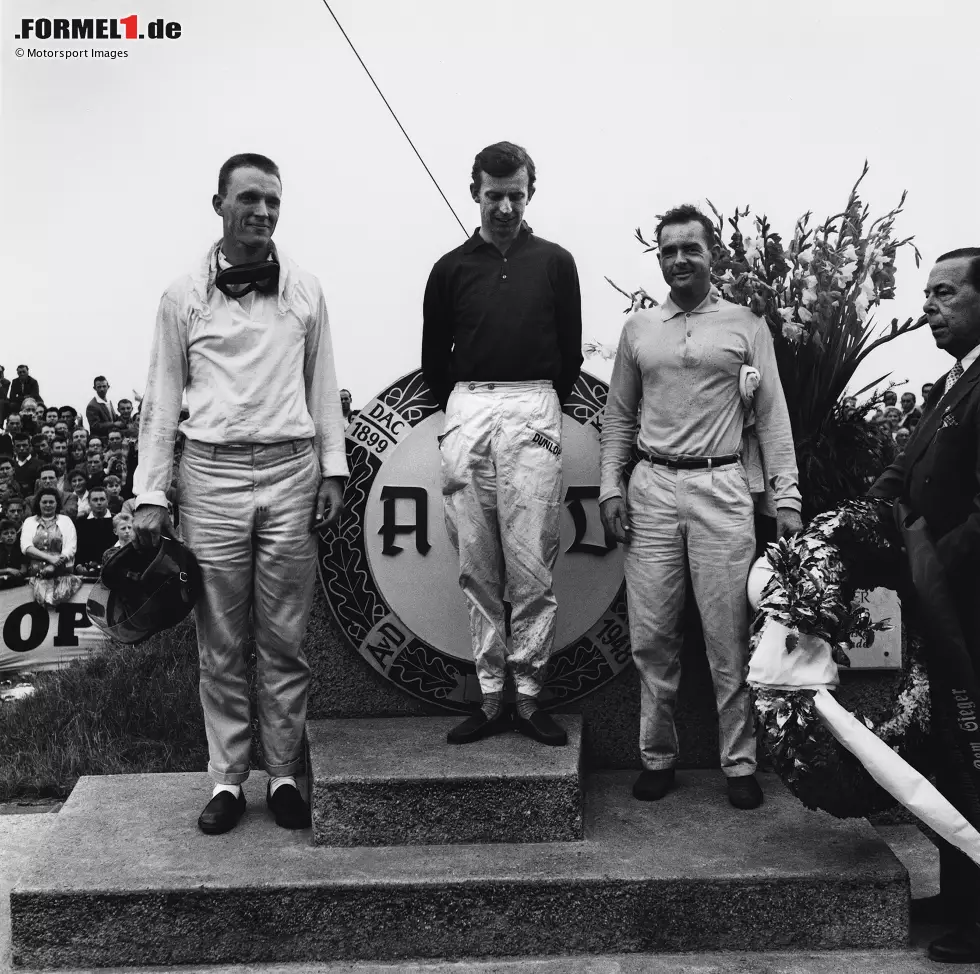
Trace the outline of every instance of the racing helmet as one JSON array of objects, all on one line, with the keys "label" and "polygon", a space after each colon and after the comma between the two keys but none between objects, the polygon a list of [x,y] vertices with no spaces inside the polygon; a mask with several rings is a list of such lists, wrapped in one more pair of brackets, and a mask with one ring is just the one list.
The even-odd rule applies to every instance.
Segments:
[{"label": "racing helmet", "polygon": [[102,567],[100,577],[90,593],[86,607],[90,620],[108,636],[123,643],[136,644],[157,633],[173,627],[189,614],[201,590],[200,570],[192,552],[178,540],[170,537],[162,537],[158,547],[150,550],[135,547],[131,542],[109,552]]}]

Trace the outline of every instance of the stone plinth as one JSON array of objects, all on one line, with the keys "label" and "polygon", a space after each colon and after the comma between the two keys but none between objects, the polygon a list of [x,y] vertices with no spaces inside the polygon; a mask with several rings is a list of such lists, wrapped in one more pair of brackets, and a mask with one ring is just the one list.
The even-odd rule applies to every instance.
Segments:
[{"label": "stone plinth", "polygon": [[246,786],[248,809],[239,827],[224,836],[205,836],[196,829],[196,818],[211,791],[205,774],[83,777],[58,816],[51,835],[11,892],[12,942],[16,965],[43,968],[375,960],[728,950],[888,949],[907,945],[909,889],[907,873],[869,825],[808,811],[772,777],[762,776],[767,800],[761,809],[744,813],[728,805],[723,777],[717,772],[680,772],[676,791],[652,806],[630,798],[631,773],[606,772],[586,779],[586,839],[579,842],[336,848],[310,845],[311,833],[278,829],[264,804],[266,777],[254,774]]},{"label": "stone plinth", "polygon": [[[309,708],[309,719],[446,715],[447,711],[415,699],[380,676],[357,653],[335,623],[319,586],[304,644],[313,670]],[[585,723],[584,760],[587,769],[614,769],[639,768],[639,679],[632,665],[618,677],[581,700],[561,704],[560,712],[580,714]],[[681,654],[682,676],[675,714],[680,753],[680,768],[715,768],[719,767],[717,718],[713,690],[697,612],[692,600],[687,608],[685,644]],[[900,671],[843,671],[839,699],[844,707],[875,714],[888,707],[901,677]]]},{"label": "stone plinth", "polygon": [[424,845],[458,843],[578,841],[583,838],[581,759],[581,717],[558,716],[570,739],[565,747],[549,747],[512,732],[461,746],[448,745],[445,734],[460,718],[388,718],[308,722],[314,844],[332,846]]}]

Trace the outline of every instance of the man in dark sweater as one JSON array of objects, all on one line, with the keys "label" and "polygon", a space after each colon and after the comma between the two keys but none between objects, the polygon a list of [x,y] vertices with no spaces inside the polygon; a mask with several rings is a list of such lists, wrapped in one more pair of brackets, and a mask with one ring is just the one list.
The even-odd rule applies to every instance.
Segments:
[{"label": "man in dark sweater", "polygon": [[[481,212],[481,227],[462,245],[442,257],[433,268],[425,290],[422,359],[424,378],[447,412],[440,444],[447,531],[460,556],[460,585],[468,603],[473,650],[483,697],[483,708],[448,733],[450,743],[465,743],[510,727],[511,713],[502,700],[506,672],[509,667],[517,689],[516,729],[546,744],[565,744],[565,731],[537,706],[543,672],[554,645],[558,611],[551,578],[558,551],[561,490],[561,404],[569,396],[581,368],[581,300],[576,264],[566,249],[534,235],[522,217],[535,189],[535,164],[523,148],[504,141],[483,149],[475,158],[470,191]],[[511,603],[511,648],[507,648],[504,592]]]},{"label": "man in dark sweater", "polygon": [[19,433],[13,437],[14,453],[13,476],[21,490],[22,495],[27,496],[32,495],[35,488],[35,482],[40,471],[41,463],[39,459],[33,455],[31,447],[31,438],[25,433]]},{"label": "man in dark sweater", "polygon": [[30,397],[36,398],[40,396],[38,381],[30,375],[28,366],[21,364],[16,367],[16,378],[12,380],[9,390],[7,414],[19,412],[24,399]]}]

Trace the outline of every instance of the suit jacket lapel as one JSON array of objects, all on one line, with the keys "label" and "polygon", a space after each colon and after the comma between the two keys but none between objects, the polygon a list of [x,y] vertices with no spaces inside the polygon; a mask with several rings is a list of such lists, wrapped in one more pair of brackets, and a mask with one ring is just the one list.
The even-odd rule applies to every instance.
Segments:
[{"label": "suit jacket lapel", "polygon": [[937,411],[944,415],[954,409],[965,396],[974,386],[980,376],[980,357],[978,357],[955,384],[948,395],[944,394],[937,406]]},{"label": "suit jacket lapel", "polygon": [[[906,448],[907,469],[911,469],[931,443],[942,424],[945,415],[959,404],[962,400],[975,386],[980,378],[980,357],[977,358],[958,380],[948,394],[944,392],[923,417],[916,427],[915,431]],[[945,384],[947,376],[944,375],[941,381]]]}]

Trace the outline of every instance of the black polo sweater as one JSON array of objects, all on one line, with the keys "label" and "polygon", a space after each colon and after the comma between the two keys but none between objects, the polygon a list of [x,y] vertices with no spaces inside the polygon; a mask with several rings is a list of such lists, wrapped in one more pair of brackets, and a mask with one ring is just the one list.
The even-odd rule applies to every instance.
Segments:
[{"label": "black polo sweater", "polygon": [[567,398],[579,374],[582,362],[581,337],[582,331],[580,287],[574,259],[567,250],[534,234],[525,226],[504,256],[493,244],[484,241],[477,230],[470,239],[435,262],[425,289],[423,312],[422,369],[426,381],[444,408],[454,384],[459,381],[509,381],[552,380],[562,403]]}]

